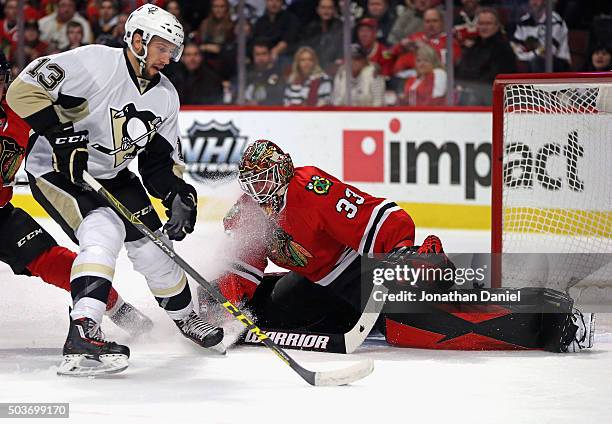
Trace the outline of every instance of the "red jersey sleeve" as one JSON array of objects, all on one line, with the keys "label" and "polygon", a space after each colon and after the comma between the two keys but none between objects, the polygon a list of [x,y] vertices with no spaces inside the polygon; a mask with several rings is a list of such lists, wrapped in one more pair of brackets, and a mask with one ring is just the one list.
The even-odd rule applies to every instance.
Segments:
[{"label": "red jersey sleeve", "polygon": [[237,301],[244,295],[251,299],[256,288],[263,278],[265,268],[267,264],[267,253],[265,244],[268,228],[267,220],[263,212],[247,195],[243,195],[232,207],[223,220],[225,232],[231,237],[229,251],[229,267],[226,274],[220,279],[219,287],[224,295],[231,301]]},{"label": "red jersey sleeve", "polygon": [[318,195],[312,190],[304,195],[310,195],[313,205],[313,216],[325,230],[329,234],[340,242],[350,247],[362,255],[367,255],[390,252],[397,245],[412,245],[414,241],[414,224],[410,216],[394,202],[383,198],[375,197],[339,180],[319,169],[314,167],[305,167],[306,176],[311,179],[318,177],[325,182],[319,186],[324,187],[328,186],[327,193]]}]

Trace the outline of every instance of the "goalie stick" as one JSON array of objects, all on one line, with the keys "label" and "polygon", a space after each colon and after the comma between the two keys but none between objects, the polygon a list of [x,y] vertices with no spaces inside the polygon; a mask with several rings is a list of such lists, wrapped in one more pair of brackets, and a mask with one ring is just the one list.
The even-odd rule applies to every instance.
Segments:
[{"label": "goalie stick", "polygon": [[[287,349],[346,354],[353,353],[365,340],[374,326],[384,305],[384,302],[377,302],[371,294],[363,311],[355,325],[345,333],[330,333],[278,328],[262,328],[262,331],[272,338],[275,343]],[[260,345],[260,340],[255,336],[247,333],[240,336],[239,343],[249,345]],[[210,297],[204,295],[205,289],[199,288],[198,292],[201,313],[203,304],[208,302]],[[375,289],[384,296],[389,291],[384,285]]]},{"label": "goalie stick", "polygon": [[358,362],[346,368],[330,371],[311,371],[301,366],[279,346],[275,343],[239,309],[228,300],[172,249],[170,245],[160,238],[143,223],[86,171],[83,175],[84,180],[91,188],[105,199],[118,213],[124,217],[136,228],[177,264],[211,295],[250,331],[254,333],[262,342],[284,362],[308,383],[314,386],[331,386],[346,385],[361,379],[372,373],[375,363],[370,359]]}]

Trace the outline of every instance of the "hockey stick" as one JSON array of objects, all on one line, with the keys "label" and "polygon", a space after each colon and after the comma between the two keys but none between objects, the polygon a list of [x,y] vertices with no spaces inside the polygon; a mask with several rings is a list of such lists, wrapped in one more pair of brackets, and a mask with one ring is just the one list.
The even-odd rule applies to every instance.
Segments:
[{"label": "hockey stick", "polygon": [[[378,319],[383,306],[385,302],[377,302],[371,294],[363,311],[355,325],[345,333],[330,333],[278,328],[261,328],[276,343],[286,349],[291,349],[330,353],[349,354],[354,352],[366,339]],[[247,333],[239,337],[240,343],[258,346],[261,342],[254,336]],[[384,285],[375,289],[383,296],[389,291]],[[200,288],[198,292],[198,296],[203,296],[204,290]],[[199,302],[201,307],[203,297]],[[204,302],[208,303],[208,296]]]},{"label": "hockey stick", "polygon": [[[385,302],[379,302],[374,300],[373,291],[369,297],[368,301],[361,316],[353,328],[344,334],[345,353],[350,353],[354,352],[356,348],[360,346],[368,335],[377,321],[383,306]],[[376,290],[384,296],[388,291],[386,287],[381,285]]]},{"label": "hockey stick", "polygon": [[306,381],[313,386],[332,386],[345,385],[361,379],[370,374],[373,370],[374,365],[371,359],[359,362],[347,368],[331,371],[323,371],[315,372],[306,369],[299,364],[280,347],[275,343],[234,305],[175,252],[170,245],[156,235],[120,202],[88,173],[83,173],[84,180],[90,187],[104,198],[118,213],[124,217],[135,227],[176,263],[236,318],[245,325],[248,330],[252,332],[271,350]]}]

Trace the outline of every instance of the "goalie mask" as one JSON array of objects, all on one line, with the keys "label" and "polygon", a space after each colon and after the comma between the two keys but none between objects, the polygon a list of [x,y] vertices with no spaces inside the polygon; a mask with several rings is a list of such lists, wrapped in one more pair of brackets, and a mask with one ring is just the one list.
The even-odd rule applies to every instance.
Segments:
[{"label": "goalie mask", "polygon": [[294,168],[290,155],[285,153],[273,142],[266,140],[258,140],[248,146],[241,159],[239,166],[239,182],[241,189],[266,210],[278,213],[283,206],[283,198],[290,180],[294,174]]},{"label": "goalie mask", "polygon": [[[131,52],[137,57],[143,68],[147,55],[147,44],[152,40],[153,36],[157,36],[172,43],[176,46],[171,57],[174,62],[178,62],[182,54],[183,50],[184,32],[182,26],[176,17],[165,10],[150,4],[145,4],[131,13],[128,18],[125,25],[125,33],[124,40],[127,44]],[[140,55],[135,51],[132,45],[133,36],[136,32],[140,32],[142,37],[144,52]]]}]

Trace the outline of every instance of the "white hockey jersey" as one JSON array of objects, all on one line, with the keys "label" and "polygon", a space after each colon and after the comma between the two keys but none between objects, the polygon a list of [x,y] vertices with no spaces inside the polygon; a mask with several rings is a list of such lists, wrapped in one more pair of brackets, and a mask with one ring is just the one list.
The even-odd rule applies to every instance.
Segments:
[{"label": "white hockey jersey", "polygon": [[[150,81],[138,78],[128,60],[126,52],[121,49],[97,45],[90,45],[62,53],[39,58],[28,65],[11,85],[6,97],[10,106],[23,118],[30,122],[34,130],[40,121],[44,121],[53,110],[61,122],[73,122],[75,131],[89,130],[89,152],[88,170],[96,178],[108,179],[113,177],[130,163],[155,137],[158,144],[160,135],[168,144],[167,149],[174,162],[181,165],[178,122],[179,101],[177,93],[170,81],[163,75],[159,74]],[[52,171],[52,147],[45,137],[39,136],[31,147],[26,163],[26,171],[37,177]]]}]

